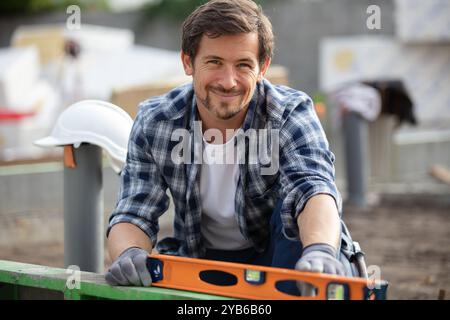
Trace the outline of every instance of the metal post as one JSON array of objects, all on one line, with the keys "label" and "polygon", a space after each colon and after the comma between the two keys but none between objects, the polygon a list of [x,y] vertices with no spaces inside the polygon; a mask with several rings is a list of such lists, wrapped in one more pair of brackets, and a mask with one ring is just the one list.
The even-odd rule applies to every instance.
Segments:
[{"label": "metal post", "polygon": [[83,271],[102,273],[104,268],[104,232],[102,173],[102,149],[97,146],[89,144],[83,144],[78,148],[73,148],[74,152],[74,156],[76,164],[74,168],[64,166],[64,260],[65,266],[76,265]]},{"label": "metal post", "polygon": [[369,129],[368,122],[355,112],[346,112],[343,118],[344,138],[345,142],[346,160],[346,165],[347,189],[348,195],[347,202],[351,205],[355,205],[362,208],[367,207],[367,189],[370,165],[369,148],[368,149],[369,141],[368,133]]}]

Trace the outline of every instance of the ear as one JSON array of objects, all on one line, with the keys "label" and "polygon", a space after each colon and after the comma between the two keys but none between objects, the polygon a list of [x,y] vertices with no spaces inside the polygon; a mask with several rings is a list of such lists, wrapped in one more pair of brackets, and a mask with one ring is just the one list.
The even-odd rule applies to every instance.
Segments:
[{"label": "ear", "polygon": [[181,58],[184,70],[186,75],[191,76],[193,73],[193,67],[192,62],[190,56],[182,51],[181,54]]},{"label": "ear", "polygon": [[269,58],[267,59],[266,59],[262,66],[258,75],[258,82],[262,80],[262,79],[266,73],[270,65],[271,61],[271,59]]}]

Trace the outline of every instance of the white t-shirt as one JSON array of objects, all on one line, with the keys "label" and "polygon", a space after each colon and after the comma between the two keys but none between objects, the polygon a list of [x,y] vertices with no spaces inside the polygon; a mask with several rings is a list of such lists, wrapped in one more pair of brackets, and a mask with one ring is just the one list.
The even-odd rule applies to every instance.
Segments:
[{"label": "white t-shirt", "polygon": [[203,161],[201,167],[200,190],[202,211],[201,230],[205,243],[206,248],[229,250],[239,250],[251,247],[250,241],[245,239],[241,233],[239,227],[236,217],[235,202],[235,197],[239,175],[239,165],[237,161],[237,151],[235,146],[234,137],[224,144],[210,144],[203,140]]}]

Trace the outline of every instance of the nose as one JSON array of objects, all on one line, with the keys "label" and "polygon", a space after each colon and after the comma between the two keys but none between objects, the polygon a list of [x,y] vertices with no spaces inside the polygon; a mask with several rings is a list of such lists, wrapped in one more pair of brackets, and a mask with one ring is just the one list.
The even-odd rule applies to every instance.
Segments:
[{"label": "nose", "polygon": [[232,66],[224,66],[221,71],[220,77],[219,79],[219,83],[225,90],[229,90],[232,89],[237,86],[236,75],[235,71]]}]

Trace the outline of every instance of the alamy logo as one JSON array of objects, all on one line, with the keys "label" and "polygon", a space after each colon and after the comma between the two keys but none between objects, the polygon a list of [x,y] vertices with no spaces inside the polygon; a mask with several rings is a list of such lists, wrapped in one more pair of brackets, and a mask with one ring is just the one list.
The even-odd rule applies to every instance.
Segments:
[{"label": "alamy logo", "polygon": [[368,285],[367,284],[368,289],[379,289],[380,287],[379,282],[381,279],[381,270],[379,266],[375,265],[371,265],[367,267],[367,271],[368,277],[367,281]]},{"label": "alamy logo", "polygon": [[[242,129],[227,129],[225,134],[227,139],[224,140],[235,139],[233,148],[224,148],[224,152],[212,159],[214,164],[261,164],[261,175],[273,175],[279,170],[279,158],[280,140],[279,129],[273,129],[270,122],[267,129],[249,129],[245,131]],[[207,129],[202,136],[202,128],[201,121],[194,121],[194,129],[192,133],[186,129],[178,129],[174,130],[171,136],[171,141],[178,141],[171,153],[171,160],[176,164],[212,164],[211,159],[203,146],[203,138],[207,141],[224,141],[222,131],[215,129]],[[248,153],[246,153],[246,139],[248,142]]]},{"label": "alamy logo", "polygon": [[369,30],[373,30],[375,29],[380,30],[381,28],[381,10],[379,6],[377,5],[371,5],[367,7],[366,13],[371,15],[367,18],[366,23],[366,25]]},{"label": "alamy logo", "polygon": [[66,287],[71,290],[76,289],[80,289],[81,279],[81,272],[79,266],[73,265],[71,265],[66,269],[66,273],[69,274],[69,275],[66,282]]},{"label": "alamy logo", "polygon": [[157,266],[154,271],[155,276],[159,276],[161,272],[160,265],[157,265]]},{"label": "alamy logo", "polygon": [[75,5],[71,5],[67,7],[66,12],[69,16],[70,15],[67,19],[66,24],[67,29],[72,30],[80,30],[81,28],[81,10],[79,6]]}]

